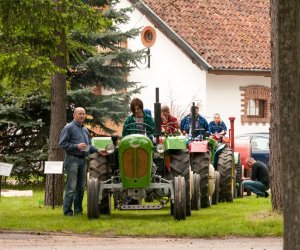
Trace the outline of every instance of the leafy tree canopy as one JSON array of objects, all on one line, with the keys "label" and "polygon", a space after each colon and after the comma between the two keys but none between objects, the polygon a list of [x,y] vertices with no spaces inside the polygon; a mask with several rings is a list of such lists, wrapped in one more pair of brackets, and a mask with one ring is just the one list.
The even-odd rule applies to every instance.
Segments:
[{"label": "leafy tree canopy", "polygon": [[[144,55],[144,51],[133,52],[126,48],[127,39],[135,37],[140,33],[138,29],[122,32],[117,26],[128,21],[127,13],[132,9],[115,9],[114,5],[119,1],[103,0],[60,0],[56,6],[55,1],[45,0],[0,0],[0,126],[1,130],[0,155],[5,155],[7,159],[11,159],[23,166],[36,166],[35,160],[47,159],[47,141],[49,133],[50,117],[50,92],[51,76],[54,72],[67,73],[69,122],[71,118],[71,110],[76,106],[84,106],[90,116],[88,122],[93,126],[98,126],[109,132],[113,132],[105,126],[105,122],[108,118],[118,124],[125,118],[128,112],[128,103],[131,94],[137,92],[136,83],[127,81],[127,76],[134,66],[136,61],[141,59]],[[66,33],[67,53],[67,69],[57,68],[52,62],[53,55],[57,55],[57,47],[60,41],[59,34],[62,30]]]}]

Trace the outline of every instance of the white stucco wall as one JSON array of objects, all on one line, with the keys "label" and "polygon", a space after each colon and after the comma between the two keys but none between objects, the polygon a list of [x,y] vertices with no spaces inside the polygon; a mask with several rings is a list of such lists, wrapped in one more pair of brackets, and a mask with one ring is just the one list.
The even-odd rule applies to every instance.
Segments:
[{"label": "white stucco wall", "polygon": [[[176,46],[163,34],[156,28],[157,37],[155,43],[151,50],[150,68],[145,64],[139,64],[140,69],[138,68],[131,73],[128,77],[130,81],[136,81],[145,86],[139,95],[132,96],[141,98],[144,103],[144,107],[149,109],[154,110],[155,94],[155,88],[159,86],[160,92],[160,103],[169,105],[174,116],[180,119],[184,115],[188,113],[192,102],[200,104],[200,112],[208,121],[212,120],[214,113],[219,113],[229,129],[229,122],[228,117],[233,116],[236,118],[235,123],[235,135],[250,132],[268,132],[269,128],[269,124],[263,125],[264,124],[241,125],[241,93],[239,88],[242,86],[255,85],[270,86],[270,77],[254,76],[218,75],[208,74],[197,66]],[[142,28],[146,26],[150,26],[154,28],[151,22],[137,10],[130,15],[130,22],[120,28],[125,31],[134,28]],[[135,39],[128,41],[128,48],[135,50],[145,48],[141,41],[140,36]],[[130,3],[126,0],[122,0],[118,7],[128,7]]]},{"label": "white stucco wall", "polygon": [[207,120],[212,120],[214,113],[219,113],[228,127],[231,126],[229,122],[228,117],[233,116],[235,117],[235,133],[236,135],[244,133],[255,132],[269,132],[269,124],[257,124],[247,125],[249,124],[242,125],[241,122],[242,107],[241,106],[241,94],[240,87],[243,87],[251,85],[259,85],[263,86],[270,87],[271,83],[271,77],[255,76],[245,76],[223,75],[217,75],[209,74],[207,75],[206,108],[206,116],[212,117]]},{"label": "white stucco wall", "polygon": [[[205,110],[206,96],[206,72],[202,70],[198,67],[176,46],[157,29],[156,30],[157,37],[154,46],[150,48],[151,55],[150,64],[150,68],[146,68],[146,64],[138,64],[141,69],[137,69],[129,75],[129,80],[140,82],[140,84],[146,87],[142,89],[141,93],[132,97],[138,97],[142,99],[144,103],[144,107],[149,109],[154,110],[155,94],[155,88],[159,86],[160,98],[160,103],[169,105],[174,116],[179,116],[182,114],[187,114],[192,102],[203,103],[202,110]],[[131,20],[127,25],[122,27],[123,30],[127,30],[131,28],[136,28],[148,26],[155,27],[140,12],[134,11],[131,16]],[[128,41],[128,48],[135,50],[145,48],[141,41],[141,37],[140,36],[135,39]],[[122,1],[122,6],[126,6],[127,1]]]}]

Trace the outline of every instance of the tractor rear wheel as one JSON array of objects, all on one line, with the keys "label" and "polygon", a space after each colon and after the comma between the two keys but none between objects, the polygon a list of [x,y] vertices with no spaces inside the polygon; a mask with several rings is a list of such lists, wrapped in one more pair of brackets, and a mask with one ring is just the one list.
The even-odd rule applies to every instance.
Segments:
[{"label": "tractor rear wheel", "polygon": [[173,215],[176,220],[185,220],[186,218],[186,191],[185,178],[181,176],[176,176],[174,179],[174,202],[173,211],[171,206],[171,213],[173,212]]},{"label": "tractor rear wheel", "polygon": [[186,216],[190,216],[191,214],[191,194],[190,179],[189,158],[189,154],[187,150],[175,150],[177,151],[172,151],[170,154],[170,167],[171,169],[170,174],[172,181],[177,176],[181,176],[185,178],[186,195]]},{"label": "tractor rear wheel", "polygon": [[225,201],[232,202],[233,200],[235,187],[234,186],[234,158],[232,149],[228,148],[225,148],[220,154],[218,160],[217,170],[220,174],[220,194],[219,200],[221,201]]},{"label": "tractor rear wheel", "polygon": [[200,175],[195,173],[194,172],[193,177],[194,191],[191,202],[191,209],[194,210],[199,210],[201,207],[201,200],[200,183]]},{"label": "tractor rear wheel", "polygon": [[[90,178],[96,178],[100,181],[104,181],[109,179],[110,177],[110,170],[108,164],[107,158],[98,154],[99,153],[96,153],[91,155],[90,163],[89,168],[89,172]],[[111,214],[111,198],[109,192],[106,190],[104,190],[102,195],[102,199],[99,205],[100,213],[103,214]]]},{"label": "tractor rear wheel", "polygon": [[209,173],[209,159],[210,157],[208,153],[193,153],[191,157],[192,165],[192,171],[195,173],[199,174],[201,179],[200,181],[201,203],[201,207],[210,207],[211,205],[210,199],[208,193]]},{"label": "tractor rear wheel", "polygon": [[88,175],[87,182],[87,214],[89,219],[95,219],[99,218],[99,209],[98,200],[99,184],[98,179],[94,178],[90,178]]}]

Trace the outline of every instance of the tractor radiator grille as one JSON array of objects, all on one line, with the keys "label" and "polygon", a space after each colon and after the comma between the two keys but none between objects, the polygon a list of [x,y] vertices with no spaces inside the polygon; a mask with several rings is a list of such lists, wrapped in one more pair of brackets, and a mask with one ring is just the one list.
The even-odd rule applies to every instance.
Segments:
[{"label": "tractor radiator grille", "polygon": [[124,174],[129,178],[141,178],[147,175],[147,171],[148,161],[147,152],[143,149],[139,148],[137,149],[136,150],[136,159],[134,156],[134,149],[129,149],[125,151],[123,155],[124,165]]}]

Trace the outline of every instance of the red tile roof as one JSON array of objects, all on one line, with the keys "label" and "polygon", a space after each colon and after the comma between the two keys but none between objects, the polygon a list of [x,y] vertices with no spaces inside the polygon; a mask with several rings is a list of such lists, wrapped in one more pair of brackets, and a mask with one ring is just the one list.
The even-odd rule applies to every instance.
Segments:
[{"label": "red tile roof", "polygon": [[256,70],[269,71],[271,67],[270,42],[270,15],[269,17],[270,5],[269,0],[143,0],[144,4],[150,8],[163,22],[191,47],[210,65],[212,70]]}]

